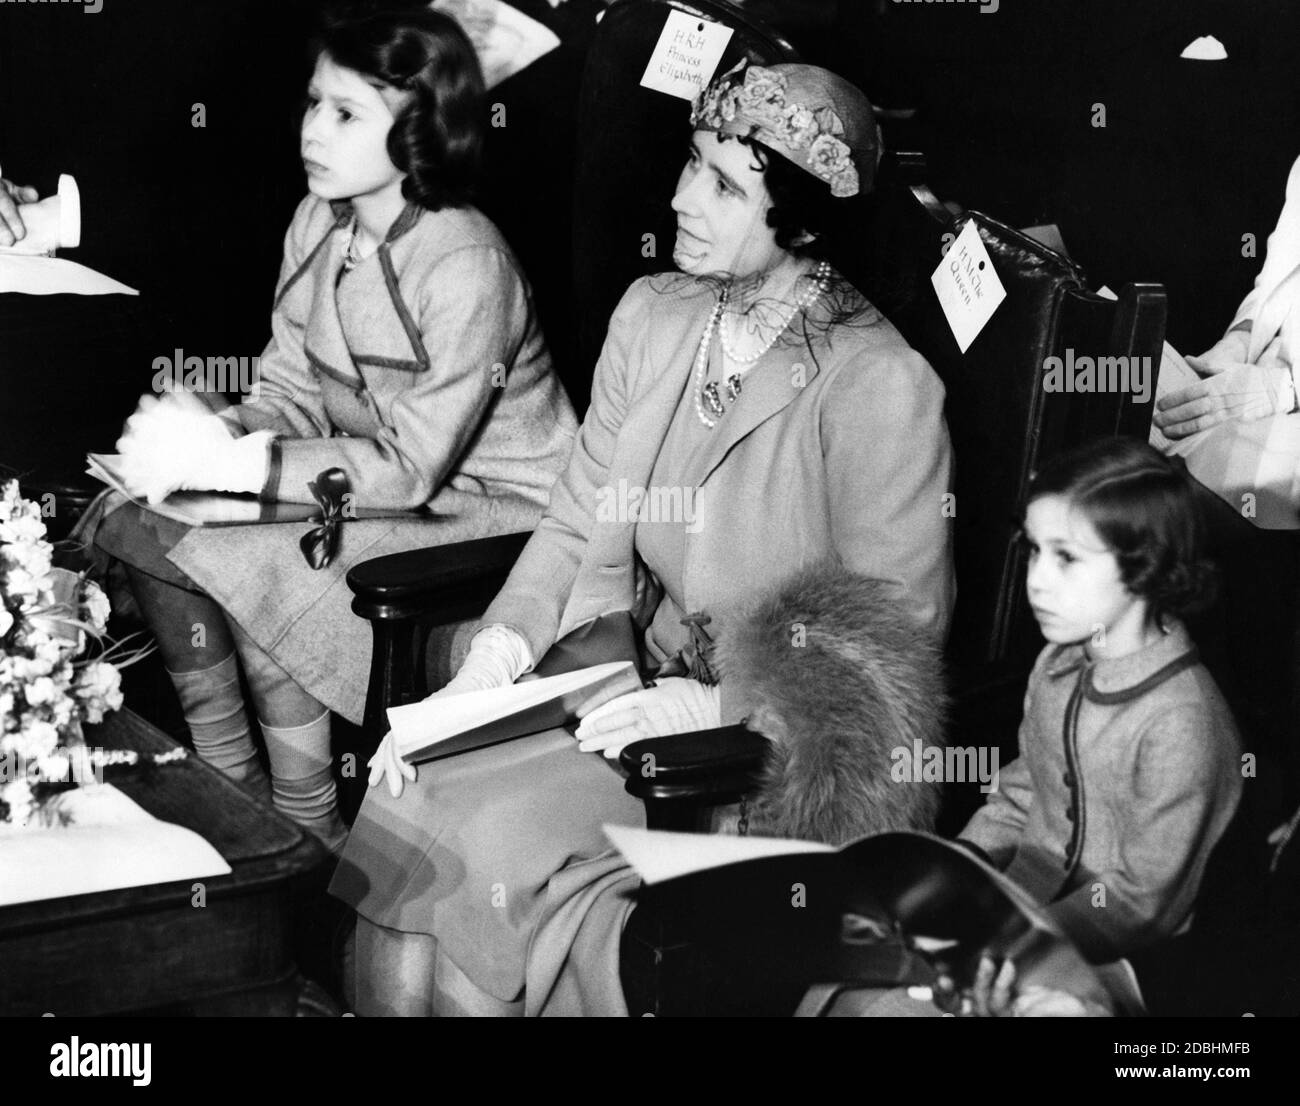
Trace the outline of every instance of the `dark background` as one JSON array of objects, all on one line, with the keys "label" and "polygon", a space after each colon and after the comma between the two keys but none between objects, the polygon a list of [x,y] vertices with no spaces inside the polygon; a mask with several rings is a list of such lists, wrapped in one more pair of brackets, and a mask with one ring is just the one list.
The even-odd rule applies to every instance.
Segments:
[{"label": "dark background", "polygon": [[[1020,226],[1054,221],[1095,282],[1162,281],[1170,290],[1169,339],[1191,353],[1215,340],[1253,279],[1282,200],[1287,168],[1300,151],[1295,48],[1300,41],[1300,5],[1287,0],[1003,0],[996,14],[968,5],[852,0],[755,0],[746,7],[778,25],[805,54],[853,77],[883,107],[917,109],[912,120],[886,122],[887,143],[925,150],[937,194]],[[20,469],[110,446],[114,430],[148,380],[152,358],[182,347],[188,355],[253,356],[263,348],[284,230],[306,187],[297,157],[296,116],[308,72],[305,45],[318,0],[108,0],[94,16],[77,4],[0,4],[0,163],[6,177],[51,191],[61,171],[76,175],[84,198],[84,247],[67,255],[142,290],[131,309],[133,343],[96,342],[96,321],[79,334],[30,297],[0,296],[0,461]],[[491,177],[481,205],[500,225],[530,273],[562,374],[582,408],[590,365],[576,363],[572,303],[573,119],[582,64],[599,0],[571,0],[554,12],[544,0],[514,0],[562,34],[564,47],[489,95],[507,106],[507,127],[489,134]],[[1181,48],[1206,32],[1226,43],[1228,62],[1179,61]],[[63,336],[35,355],[36,332],[53,326]],[[1242,257],[1242,234],[1256,234],[1259,257]],[[191,127],[192,104],[206,106],[207,127]],[[1106,105],[1107,127],[1091,126],[1094,103]],[[83,307],[99,318],[121,301]],[[11,337],[26,325],[26,346]]]}]

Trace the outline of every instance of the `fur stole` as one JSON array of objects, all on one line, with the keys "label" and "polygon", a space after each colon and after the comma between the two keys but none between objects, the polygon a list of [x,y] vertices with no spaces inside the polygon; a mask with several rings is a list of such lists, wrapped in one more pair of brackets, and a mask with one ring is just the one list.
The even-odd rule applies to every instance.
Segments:
[{"label": "fur stole", "polygon": [[896,830],[931,830],[939,807],[942,784],[895,781],[891,776],[894,750],[919,740],[926,746],[943,744],[946,706],[941,655],[934,641],[909,620],[889,594],[890,584],[855,575],[832,563],[803,572],[765,597],[716,641],[715,659],[730,694],[751,708],[746,724],[772,741],[765,777],[753,811],[753,832],[841,845],[867,834]]}]

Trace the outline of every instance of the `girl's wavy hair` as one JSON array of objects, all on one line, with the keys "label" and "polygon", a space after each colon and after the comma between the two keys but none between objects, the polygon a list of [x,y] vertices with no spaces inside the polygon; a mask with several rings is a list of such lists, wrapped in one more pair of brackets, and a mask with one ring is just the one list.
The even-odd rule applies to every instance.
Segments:
[{"label": "girl's wavy hair", "polygon": [[1061,496],[1083,512],[1117,559],[1123,582],[1131,593],[1148,601],[1154,617],[1162,622],[1165,616],[1182,618],[1207,606],[1214,598],[1218,578],[1213,562],[1205,556],[1206,521],[1194,485],[1181,458],[1166,458],[1147,443],[1131,438],[1109,438],[1091,442],[1052,459],[1033,476],[1025,503],[1050,495]]},{"label": "girl's wavy hair", "polygon": [[398,113],[387,137],[387,150],[394,167],[407,174],[402,186],[403,197],[432,211],[468,204],[476,192],[483,159],[485,100],[484,80],[475,50],[459,24],[447,14],[428,9],[377,12],[360,15],[339,8],[325,18],[323,28],[313,41],[313,57],[323,53],[340,67],[351,69],[372,80],[413,95]]}]

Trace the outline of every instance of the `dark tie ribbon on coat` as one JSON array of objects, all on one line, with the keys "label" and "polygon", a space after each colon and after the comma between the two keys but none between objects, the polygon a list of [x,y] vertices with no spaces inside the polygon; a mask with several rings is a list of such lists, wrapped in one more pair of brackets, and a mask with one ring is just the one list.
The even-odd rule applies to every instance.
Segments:
[{"label": "dark tie ribbon on coat", "polygon": [[342,523],[348,516],[345,511],[350,491],[349,477],[341,468],[333,467],[322,472],[307,485],[322,512],[311,520],[319,525],[300,538],[300,547],[307,562],[313,569],[319,570],[328,567],[337,554],[341,537]]}]

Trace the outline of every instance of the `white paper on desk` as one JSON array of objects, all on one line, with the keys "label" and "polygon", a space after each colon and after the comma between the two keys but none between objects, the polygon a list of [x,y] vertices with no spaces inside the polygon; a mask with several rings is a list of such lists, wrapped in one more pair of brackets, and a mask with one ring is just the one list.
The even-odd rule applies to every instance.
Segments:
[{"label": "white paper on desk", "polygon": [[70,294],[81,295],[107,295],[112,294],[139,295],[138,291],[80,264],[65,259],[14,254],[0,254],[0,293],[14,292],[32,295]]},{"label": "white paper on desk", "polygon": [[980,237],[975,221],[971,218],[952,243],[932,275],[931,282],[961,352],[965,353],[1005,298],[1006,292]]},{"label": "white paper on desk", "polygon": [[70,824],[45,828],[6,828],[0,831],[0,906],[170,882],[211,878],[229,874],[232,868],[203,837],[186,828],[158,820],[111,784],[101,784],[74,789],[58,796],[56,807],[72,819]]},{"label": "white paper on desk", "polygon": [[644,87],[690,101],[694,100],[712,78],[733,33],[732,27],[674,10],[669,12],[663,29],[639,83]]},{"label": "white paper on desk", "polygon": [[430,6],[453,17],[467,34],[478,56],[487,88],[493,88],[554,49],[560,44],[560,40],[552,31],[515,8],[498,0],[433,0]]},{"label": "white paper on desk", "polygon": [[602,828],[609,840],[647,884],[659,883],[685,875],[763,857],[837,852],[828,844],[788,839],[712,834],[698,834],[651,830],[634,827],[606,824]]}]

